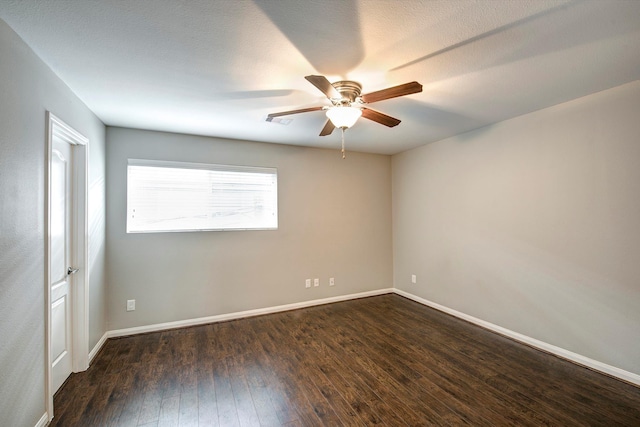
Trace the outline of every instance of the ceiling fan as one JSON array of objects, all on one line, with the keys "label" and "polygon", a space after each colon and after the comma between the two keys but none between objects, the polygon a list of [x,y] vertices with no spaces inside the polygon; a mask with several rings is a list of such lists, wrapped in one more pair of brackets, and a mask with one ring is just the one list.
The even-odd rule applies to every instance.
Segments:
[{"label": "ceiling fan", "polygon": [[271,122],[275,117],[322,110],[326,112],[328,119],[319,136],[329,136],[336,127],[343,129],[343,158],[344,156],[344,130],[352,127],[360,116],[389,127],[397,126],[401,121],[395,118],[366,107],[367,104],[420,92],[422,91],[422,85],[417,82],[412,82],[361,95],[362,87],[359,82],[347,80],[330,83],[326,77],[321,75],[309,75],[304,78],[321,91],[331,102],[332,106],[319,106],[268,114],[266,121]]}]

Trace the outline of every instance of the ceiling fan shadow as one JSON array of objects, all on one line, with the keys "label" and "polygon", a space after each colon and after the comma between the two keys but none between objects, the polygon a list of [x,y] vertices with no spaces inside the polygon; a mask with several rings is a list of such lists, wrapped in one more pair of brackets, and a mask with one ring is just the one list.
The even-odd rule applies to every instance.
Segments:
[{"label": "ceiling fan shadow", "polygon": [[246,111],[264,109],[270,109],[275,105],[280,105],[284,108],[311,103],[317,104],[319,97],[312,95],[305,91],[292,89],[277,89],[275,90],[257,90],[220,92],[210,91],[199,93],[194,93],[184,94],[183,99],[190,99],[192,102],[197,103],[202,107],[213,108],[224,108],[225,110]]},{"label": "ceiling fan shadow", "polygon": [[420,101],[409,99],[402,99],[397,101],[399,105],[397,116],[404,121],[411,121],[425,125],[433,131],[434,135],[439,139],[478,128],[487,125],[485,121],[436,107]]},{"label": "ceiling fan shadow", "polygon": [[399,71],[414,65],[445,54],[454,51],[477,44],[479,42],[502,34],[531,22],[539,20],[562,9],[569,7],[565,4],[548,9],[539,12],[514,21],[474,36],[436,51],[397,66],[389,70],[389,72]]},{"label": "ceiling fan shadow", "polygon": [[252,0],[291,42],[318,72],[329,75],[344,75],[361,63],[365,56],[364,45],[361,32],[357,0],[302,2],[294,0],[286,1]]},{"label": "ceiling fan shadow", "polygon": [[283,97],[292,95],[295,92],[302,92],[300,91],[283,89],[281,90],[265,90],[243,91],[224,92],[220,92],[215,94],[215,98],[223,100],[242,100],[247,99],[268,98]]},{"label": "ceiling fan shadow", "polygon": [[[422,67],[430,76],[428,83],[432,83],[511,64],[516,64],[529,59],[548,56],[560,52],[570,54],[578,48],[589,45],[602,45],[602,55],[611,50],[620,49],[620,45],[615,43],[620,37],[637,31],[637,15],[640,10],[640,4],[636,2],[619,2],[614,9],[608,2],[570,2],[549,8],[482,33],[392,68],[388,72],[416,75],[416,67]],[[638,78],[640,73],[616,69],[601,83],[603,89],[612,85],[618,85]],[[590,58],[572,57],[580,71],[573,80],[577,82],[581,81],[580,76],[589,76],[589,68],[579,67],[580,61],[589,61]],[[608,21],[600,18],[605,15],[609,16]],[[574,97],[583,94],[575,92]]]}]

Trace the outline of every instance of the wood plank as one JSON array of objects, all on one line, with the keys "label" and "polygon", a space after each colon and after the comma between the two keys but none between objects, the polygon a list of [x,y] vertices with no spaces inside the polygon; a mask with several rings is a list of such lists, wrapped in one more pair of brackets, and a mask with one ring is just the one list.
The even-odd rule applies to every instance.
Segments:
[{"label": "wood plank", "polygon": [[[449,344],[445,347],[456,348],[460,354],[465,354],[470,361],[484,360],[486,364],[495,364],[493,380],[502,379],[503,383],[521,387],[521,391],[536,397],[536,402],[545,405],[551,412],[559,399],[570,401],[570,406],[562,409],[570,418],[583,417],[605,424],[611,420],[624,424],[631,421],[640,422],[636,416],[638,408],[628,407],[626,411],[610,410],[604,415],[598,408],[602,406],[599,394],[592,394],[593,397],[585,397],[582,392],[587,385],[582,384],[569,387],[568,383],[572,381],[572,375],[561,374],[555,369],[557,365],[565,365],[578,371],[583,370],[586,377],[594,373],[554,357],[539,358],[540,352],[534,349],[512,341],[485,330],[475,331],[473,326],[447,315],[446,321],[424,339],[433,340],[436,334],[439,342]],[[503,351],[496,354],[494,344],[488,344],[479,338],[483,336],[492,341],[506,344]],[[515,381],[512,376],[499,372],[509,367],[520,372]],[[465,325],[449,326],[449,322],[461,322]],[[540,381],[537,377],[544,372],[546,381]],[[619,408],[619,403],[612,406]],[[548,381],[553,377],[555,381]]]},{"label": "wood plank", "polygon": [[536,350],[396,295],[384,295],[245,319],[108,340],[87,372],[72,375],[54,397],[55,417],[50,426],[180,426],[284,426],[363,425],[411,426],[426,425],[640,425],[640,389]]}]

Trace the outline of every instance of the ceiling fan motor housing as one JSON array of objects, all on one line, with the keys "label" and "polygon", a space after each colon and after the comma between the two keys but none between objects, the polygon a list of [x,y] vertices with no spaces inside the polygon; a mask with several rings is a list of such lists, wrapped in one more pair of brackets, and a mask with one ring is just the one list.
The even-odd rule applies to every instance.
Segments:
[{"label": "ceiling fan motor housing", "polygon": [[362,87],[360,83],[353,81],[339,81],[331,84],[340,94],[342,98],[339,100],[332,100],[335,105],[348,105],[353,102],[361,95]]}]

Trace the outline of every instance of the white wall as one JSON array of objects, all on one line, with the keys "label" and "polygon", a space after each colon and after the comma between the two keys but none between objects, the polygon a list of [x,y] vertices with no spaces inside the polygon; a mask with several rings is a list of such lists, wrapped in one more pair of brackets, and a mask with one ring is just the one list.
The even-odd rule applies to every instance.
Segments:
[{"label": "white wall", "polygon": [[91,232],[90,237],[90,257],[94,268],[90,276],[90,346],[94,346],[106,329],[104,318],[104,184],[104,126],[2,20],[0,22],[0,265],[0,424],[4,426],[34,426],[45,412],[44,370],[45,366],[45,300],[44,256],[45,252],[45,111],[49,110],[90,139],[89,180],[92,191],[89,201]]},{"label": "white wall", "polygon": [[[393,245],[395,286],[420,297],[610,365],[640,375],[640,81],[628,84],[393,156]],[[418,284],[411,284],[410,274],[417,274]]]},{"label": "white wall", "polygon": [[[392,280],[391,227],[391,163],[390,156],[350,153],[345,161],[338,150],[326,150],[107,127],[107,238],[108,316],[110,330],[216,315],[391,287]],[[133,158],[272,167],[278,168],[279,200],[279,228],[275,231],[247,231],[125,234],[127,158]],[[305,278],[321,278],[321,287],[304,289]],[[126,299],[136,299],[136,311],[126,312]],[[336,277],[336,287],[328,287],[328,277]]]}]

